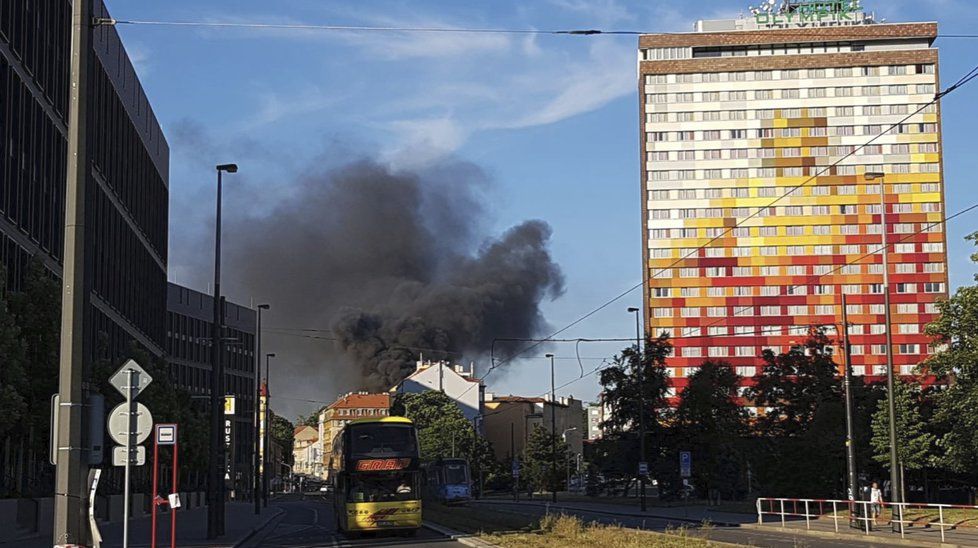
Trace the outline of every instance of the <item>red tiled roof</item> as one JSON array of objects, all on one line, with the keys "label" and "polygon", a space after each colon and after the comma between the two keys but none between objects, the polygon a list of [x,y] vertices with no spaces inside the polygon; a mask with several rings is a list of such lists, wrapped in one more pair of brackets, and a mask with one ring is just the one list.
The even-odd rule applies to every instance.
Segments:
[{"label": "red tiled roof", "polygon": [[350,394],[342,397],[327,407],[330,409],[349,408],[379,408],[386,409],[390,407],[390,395],[385,393],[379,394]]}]

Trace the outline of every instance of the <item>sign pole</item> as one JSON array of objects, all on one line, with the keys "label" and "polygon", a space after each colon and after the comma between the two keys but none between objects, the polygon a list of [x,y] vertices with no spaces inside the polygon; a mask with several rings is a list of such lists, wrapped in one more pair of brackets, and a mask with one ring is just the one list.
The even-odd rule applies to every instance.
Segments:
[{"label": "sign pole", "polygon": [[127,370],[127,379],[128,383],[126,397],[126,401],[128,413],[128,425],[125,448],[126,454],[126,459],[124,467],[124,502],[123,525],[123,548],[128,548],[130,505],[130,498],[131,464],[133,453],[133,434],[136,427],[135,420],[136,411],[133,397],[135,371],[131,368]]},{"label": "sign pole", "polygon": [[157,542],[157,509],[159,497],[158,494],[158,473],[159,463],[158,456],[159,448],[158,435],[154,437],[153,462],[152,495],[151,522],[151,548],[156,548]]},{"label": "sign pole", "polygon": [[[171,491],[175,493],[179,493],[178,474],[178,447],[177,436],[175,432],[174,438],[174,442],[172,450],[173,455],[172,470]],[[176,548],[176,525],[177,523],[176,514],[178,507],[171,506],[171,533],[170,538],[171,544],[171,548]]]}]

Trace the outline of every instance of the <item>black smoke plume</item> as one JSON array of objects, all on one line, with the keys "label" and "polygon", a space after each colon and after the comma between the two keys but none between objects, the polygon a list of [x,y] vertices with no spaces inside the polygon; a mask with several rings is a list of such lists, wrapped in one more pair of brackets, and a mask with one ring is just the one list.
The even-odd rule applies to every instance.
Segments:
[{"label": "black smoke plume", "polygon": [[[534,337],[547,327],[539,308],[541,301],[561,295],[564,277],[547,249],[551,231],[545,222],[533,220],[514,226],[498,237],[487,237],[481,192],[489,185],[485,174],[471,163],[451,162],[416,172],[396,171],[366,159],[332,171],[308,173],[288,188],[290,194],[269,212],[233,224],[228,252],[234,293],[255,295],[272,303],[277,324],[269,329],[278,351],[293,349],[293,375],[302,370],[310,380],[327,378],[337,392],[353,389],[387,390],[411,372],[420,353],[433,359],[474,360],[483,359],[495,337]],[[298,331],[308,327],[325,327],[324,331]]]}]

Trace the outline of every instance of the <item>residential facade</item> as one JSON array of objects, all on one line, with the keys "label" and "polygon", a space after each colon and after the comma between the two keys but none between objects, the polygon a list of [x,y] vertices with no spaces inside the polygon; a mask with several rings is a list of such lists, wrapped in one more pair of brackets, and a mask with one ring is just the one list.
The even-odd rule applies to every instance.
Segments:
[{"label": "residential facade", "polygon": [[321,460],[321,446],[317,428],[306,425],[295,427],[294,433],[293,450],[293,473],[311,476],[320,476],[322,473]]},{"label": "residential facade", "polygon": [[[934,100],[939,89],[936,23],[881,24],[865,13],[836,13],[817,23],[805,16],[804,2],[785,2],[783,8],[738,20],[698,22],[696,32],[642,35],[639,41],[639,78],[642,140],[642,196],[646,325],[650,335],[669,334],[676,351],[669,361],[674,395],[686,385],[686,377],[706,359],[727,361],[747,380],[760,373],[758,356],[766,349],[782,353],[804,340],[810,326],[825,326],[833,340],[842,316],[841,299],[846,294],[854,373],[878,381],[887,375],[881,218],[881,187],[885,195],[895,373],[909,376],[930,351],[923,327],[937,316],[936,302],[947,296],[944,182],[942,174],[940,106]],[[883,173],[883,178],[868,179],[869,173]]]},{"label": "residential facade", "polygon": [[485,395],[485,388],[481,381],[475,376],[473,363],[467,369],[463,366],[443,361],[428,361],[421,359],[416,362],[416,370],[396,387],[391,392],[412,393],[421,393],[434,390],[441,391],[456,403],[467,420],[475,422],[482,413]]},{"label": "residential facade", "polygon": [[[168,235],[168,144],[114,26],[98,26],[93,31],[94,60],[91,73],[90,134],[86,196],[89,287],[85,288],[89,326],[85,334],[86,362],[96,359],[120,360],[134,342],[155,356],[163,355],[165,342],[166,278]],[[0,7],[0,198],[0,263],[7,269],[8,287],[17,291],[32,259],[59,278],[62,270],[67,159],[67,131],[71,1],[10,0]],[[101,1],[94,3],[94,17],[110,17]]]},{"label": "residential facade", "polygon": [[390,395],[386,393],[374,394],[362,391],[345,394],[321,411],[319,415],[318,426],[318,437],[321,442],[321,463],[324,476],[329,474],[329,465],[334,441],[345,425],[355,420],[362,419],[377,418],[389,416],[391,401]]},{"label": "residential facade", "polygon": [[485,412],[482,423],[485,437],[492,445],[496,460],[509,463],[515,455],[518,459],[522,455],[530,436],[535,428],[543,428],[550,433],[553,420],[556,424],[555,432],[568,443],[570,451],[575,455],[582,454],[583,440],[586,436],[583,402],[572,397],[558,399],[556,403],[552,402],[549,397],[498,396],[490,393],[486,395]]}]

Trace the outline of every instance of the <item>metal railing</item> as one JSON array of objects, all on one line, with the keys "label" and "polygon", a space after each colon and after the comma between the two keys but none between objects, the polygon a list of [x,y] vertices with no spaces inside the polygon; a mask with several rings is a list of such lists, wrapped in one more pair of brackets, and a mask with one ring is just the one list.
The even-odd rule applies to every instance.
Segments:
[{"label": "metal railing", "polygon": [[[873,503],[869,501],[857,501],[825,499],[757,498],[756,505],[759,524],[764,525],[764,516],[776,516],[780,518],[781,528],[786,527],[788,519],[804,518],[807,529],[811,529],[811,519],[820,520],[828,514],[833,521],[835,532],[839,532],[839,520],[858,525],[868,536],[877,522],[878,515],[874,515]],[[893,503],[880,503],[880,515],[883,508],[891,508],[891,518],[888,523],[894,527],[894,532],[899,531],[901,538],[905,538],[906,527],[913,524],[914,519],[904,519],[909,510],[937,510],[938,522],[928,522],[931,527],[936,526],[940,528],[941,539],[944,543],[946,530],[955,528],[955,523],[945,522],[945,509],[966,509],[978,511],[978,506],[941,504]]]}]

